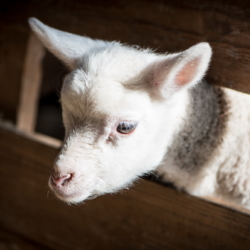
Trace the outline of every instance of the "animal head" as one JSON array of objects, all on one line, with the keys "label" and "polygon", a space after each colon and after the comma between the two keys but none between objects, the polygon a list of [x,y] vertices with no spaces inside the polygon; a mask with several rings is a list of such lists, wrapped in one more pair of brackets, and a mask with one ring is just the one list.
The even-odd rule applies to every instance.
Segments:
[{"label": "animal head", "polygon": [[188,101],[188,89],[200,81],[208,67],[211,55],[211,47],[206,43],[200,43],[183,52],[172,54],[157,54],[148,49],[140,49],[118,43],[92,39],[57,30],[46,25],[32,17],[29,22],[32,29],[45,46],[70,69],[70,73],[65,77],[61,93],[61,101],[63,113],[63,120],[66,131],[65,138],[62,148],[54,164],[53,171],[49,181],[49,186],[59,198],[69,203],[76,203],[97,195],[114,192],[129,185],[139,176],[156,168],[162,161],[167,149],[170,145],[176,128],[182,125],[182,119],[186,112]]}]

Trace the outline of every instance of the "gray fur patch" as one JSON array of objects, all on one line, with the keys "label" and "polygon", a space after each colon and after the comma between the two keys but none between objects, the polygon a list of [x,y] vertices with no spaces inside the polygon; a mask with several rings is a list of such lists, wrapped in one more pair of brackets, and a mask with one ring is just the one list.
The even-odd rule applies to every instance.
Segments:
[{"label": "gray fur patch", "polygon": [[171,157],[173,160],[175,165],[188,172],[196,172],[200,170],[211,156],[214,151],[219,146],[223,139],[227,117],[227,113],[228,107],[225,98],[223,90],[219,87],[207,84],[206,82],[202,82],[194,88],[190,90],[191,102],[189,109],[189,114],[186,121],[184,121],[184,125],[181,131],[174,136],[174,141],[170,149],[169,149],[167,157]]}]

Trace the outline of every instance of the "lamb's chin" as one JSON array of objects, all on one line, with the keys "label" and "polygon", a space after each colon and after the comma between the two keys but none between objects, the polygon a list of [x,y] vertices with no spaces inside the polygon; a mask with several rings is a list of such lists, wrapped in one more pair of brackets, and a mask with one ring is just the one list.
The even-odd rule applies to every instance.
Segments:
[{"label": "lamb's chin", "polygon": [[50,188],[53,192],[57,198],[69,204],[74,204],[82,202],[87,199],[91,194],[92,193],[88,190],[84,190],[70,191],[66,189],[62,188],[58,188],[54,186],[50,183],[49,182],[49,186]]},{"label": "lamb's chin", "polygon": [[59,199],[69,204],[75,204],[80,203],[87,199],[90,195],[90,193],[88,192],[77,192],[69,194],[64,193],[62,192],[54,191],[54,193],[58,199]]}]

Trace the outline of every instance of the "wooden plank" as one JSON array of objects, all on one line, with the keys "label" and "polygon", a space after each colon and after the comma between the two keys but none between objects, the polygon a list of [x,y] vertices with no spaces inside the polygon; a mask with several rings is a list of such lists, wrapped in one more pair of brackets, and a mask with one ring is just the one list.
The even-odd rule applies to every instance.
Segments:
[{"label": "wooden plank", "polygon": [[[6,119],[16,122],[17,108],[19,100],[20,90],[20,81],[22,73],[23,64],[27,42],[27,35],[22,32],[10,28],[5,30],[1,25],[1,21],[0,22],[0,112],[4,117]],[[1,11],[0,20],[2,15]]]},{"label": "wooden plank", "polygon": [[210,203],[145,180],[140,180],[129,190],[113,195],[106,195],[77,206],[69,206],[55,199],[53,195],[48,192],[47,181],[53,162],[58,150],[42,144],[1,128],[0,133],[0,226],[12,231],[35,242],[40,243],[53,249],[127,249],[223,249],[250,249],[250,216],[233,210]]},{"label": "wooden plank", "polygon": [[31,242],[29,238],[25,238],[12,232],[2,228],[0,228],[0,249],[3,250],[38,250],[47,249],[49,250],[47,246],[42,246],[44,245],[37,244],[37,242]]},{"label": "wooden plank", "polygon": [[35,35],[31,34],[28,44],[26,58],[25,58],[21,89],[19,102],[19,106],[17,124],[18,129],[22,130],[26,132],[34,132],[37,111],[39,98],[39,92],[41,83],[42,73],[42,69],[41,62],[45,53],[45,49],[41,43]]}]

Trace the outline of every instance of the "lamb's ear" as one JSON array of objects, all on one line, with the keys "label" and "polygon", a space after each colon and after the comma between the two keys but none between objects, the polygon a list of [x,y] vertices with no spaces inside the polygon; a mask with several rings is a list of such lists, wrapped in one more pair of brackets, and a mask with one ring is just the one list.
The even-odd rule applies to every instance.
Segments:
[{"label": "lamb's ear", "polygon": [[93,40],[89,38],[61,31],[50,27],[44,24],[35,18],[30,18],[29,21],[30,26],[33,31],[42,42],[46,48],[58,58],[66,65],[71,69],[72,69],[76,66],[78,59],[86,53],[86,51],[96,46],[105,46],[106,42],[99,40]]},{"label": "lamb's ear", "polygon": [[208,43],[200,43],[178,54],[168,55],[164,58],[159,61],[154,63],[151,67],[151,75],[150,80],[157,92],[159,92],[164,97],[168,97],[172,94],[180,89],[184,88],[188,88],[193,86],[201,80],[205,73],[208,68],[212,53],[211,48]]}]

